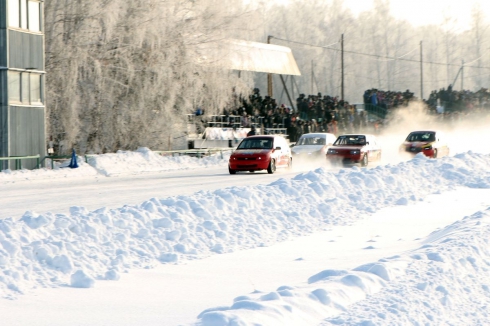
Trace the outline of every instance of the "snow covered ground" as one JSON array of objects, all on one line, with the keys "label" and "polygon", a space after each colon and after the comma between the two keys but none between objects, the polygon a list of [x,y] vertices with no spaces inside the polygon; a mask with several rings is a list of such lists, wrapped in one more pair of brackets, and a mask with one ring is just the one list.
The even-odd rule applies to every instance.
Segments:
[{"label": "snow covered ground", "polygon": [[[227,175],[227,155],[202,159],[161,157],[146,149],[96,156],[78,168],[30,171],[4,171],[0,173],[0,182],[7,195],[0,202],[0,312],[3,325],[206,325],[391,325],[424,324],[482,325],[487,323],[490,300],[490,226],[490,147],[468,138],[458,141],[453,133],[453,156],[432,161],[420,155],[408,160],[388,155],[382,164],[368,168],[333,169],[328,167],[297,167],[291,172]],[[468,131],[464,137],[482,136]],[[380,138],[386,147],[391,140]]]}]

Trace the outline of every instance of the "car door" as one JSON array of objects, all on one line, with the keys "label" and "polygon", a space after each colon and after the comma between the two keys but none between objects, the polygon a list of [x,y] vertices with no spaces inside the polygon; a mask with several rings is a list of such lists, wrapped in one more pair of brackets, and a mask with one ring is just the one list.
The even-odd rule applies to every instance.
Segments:
[{"label": "car door", "polygon": [[447,156],[449,153],[449,149],[446,140],[445,135],[441,132],[437,132],[436,135],[436,140],[437,144],[436,148],[438,149],[438,155],[443,156]]},{"label": "car door", "polygon": [[286,167],[289,163],[289,161],[291,154],[291,150],[288,143],[286,139],[283,139],[284,147],[284,163]]},{"label": "car door", "polygon": [[[282,140],[278,137],[274,137],[274,155],[276,162],[276,166],[282,166],[283,158],[283,153],[282,155],[283,147],[281,141]],[[282,148],[279,150],[275,149],[279,147]]]},{"label": "car door", "polygon": [[288,164],[289,156],[289,147],[285,139],[281,137],[279,137],[279,141],[281,148],[281,166],[285,166]]},{"label": "car door", "polygon": [[372,136],[368,136],[368,141],[369,143],[368,148],[369,152],[368,157],[370,161],[374,161],[378,159],[380,151],[380,150],[379,146],[375,137],[371,135]]}]

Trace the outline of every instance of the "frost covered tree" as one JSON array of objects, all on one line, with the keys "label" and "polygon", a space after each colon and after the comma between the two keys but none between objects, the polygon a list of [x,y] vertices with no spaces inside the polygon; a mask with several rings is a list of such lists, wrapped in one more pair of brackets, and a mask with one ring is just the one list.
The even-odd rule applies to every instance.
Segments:
[{"label": "frost covered tree", "polygon": [[47,85],[48,133],[65,142],[67,147],[75,146],[82,152],[111,152],[145,146],[156,150],[171,148],[173,138],[181,135],[185,130],[186,114],[194,112],[197,106],[203,107],[207,113],[214,113],[221,109],[230,96],[232,87],[245,94],[252,85],[249,80],[219,66],[199,64],[199,44],[217,42],[230,37],[243,37],[252,29],[254,15],[238,0],[213,1],[169,0],[133,0],[75,1],[53,0],[46,3],[45,10]]},{"label": "frost covered tree", "polygon": [[[113,152],[117,150],[133,150],[142,145],[155,150],[171,149],[175,138],[182,136],[186,130],[186,116],[200,106],[209,114],[218,113],[225,107],[236,104],[232,94],[246,96],[255,85],[266,93],[266,74],[236,73],[205,59],[204,48],[221,47],[225,39],[234,38],[265,43],[269,35],[274,36],[271,43],[291,47],[303,76],[288,79],[289,91],[308,94],[319,92],[325,95],[341,96],[340,37],[344,35],[344,61],[345,99],[352,103],[361,102],[363,91],[374,87],[394,91],[409,89],[418,95],[420,88],[419,43],[424,42],[424,96],[453,82],[463,59],[465,63],[465,88],[489,87],[488,34],[484,12],[475,7],[471,31],[454,29],[454,17],[446,16],[442,25],[416,27],[393,17],[388,0],[376,0],[372,11],[354,15],[341,0],[291,0],[286,4],[265,1],[217,0],[117,0],[83,1],[52,0],[45,3],[48,134],[66,143],[66,149],[74,146],[81,152]],[[282,96],[278,104],[287,103],[280,78],[274,76],[274,97]]]}]

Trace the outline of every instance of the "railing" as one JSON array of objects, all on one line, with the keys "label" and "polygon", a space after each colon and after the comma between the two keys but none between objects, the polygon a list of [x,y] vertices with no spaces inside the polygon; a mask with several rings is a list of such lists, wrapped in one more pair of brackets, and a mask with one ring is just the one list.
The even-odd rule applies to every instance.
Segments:
[{"label": "railing", "polygon": [[287,128],[265,128],[264,132],[266,133],[264,134],[276,134],[287,135]]},{"label": "railing", "polygon": [[[153,151],[156,153],[163,156],[179,156],[184,155],[196,157],[200,158],[208,156],[219,153],[222,160],[223,158],[223,152],[231,151],[231,149],[225,148],[211,148],[209,149],[200,149],[184,150],[162,151]],[[45,156],[41,161],[40,155],[36,155],[34,156],[26,156],[4,157],[0,157],[0,161],[8,161],[15,160],[15,169],[18,170],[22,169],[22,160],[27,159],[37,159],[37,168],[39,169],[42,163],[44,163],[46,159],[50,160],[51,169],[54,169],[54,161],[68,160],[72,158],[72,155],[55,155]],[[97,155],[92,154],[88,154],[84,156],[85,163],[88,163],[89,158]],[[2,167],[0,164],[0,171]],[[79,156],[76,157],[79,159]]]},{"label": "railing", "polygon": [[[22,169],[22,160],[27,159],[36,159],[37,161],[37,167],[39,170],[40,166],[40,155],[35,155],[33,156],[18,156],[4,157],[0,157],[0,161],[7,161],[14,160],[15,162],[15,169],[18,170]],[[3,169],[3,165],[2,163],[2,167]]]},{"label": "railing", "polygon": [[[234,115],[212,115],[207,118],[209,119],[206,123],[206,127],[229,128],[239,128],[243,127],[241,123],[242,116]],[[260,116],[259,117],[253,116],[248,116],[248,122],[249,126],[254,126],[259,127],[263,124],[264,117]],[[188,120],[191,121],[191,119]]]},{"label": "railing", "polygon": [[226,152],[231,150],[232,149],[222,148],[212,148],[208,149],[200,149],[184,150],[162,151],[155,151],[153,152],[163,156],[172,156],[172,157],[184,155],[196,157],[201,158],[206,156],[210,156],[210,155],[219,153],[220,154],[220,158],[223,159],[223,152]]},{"label": "railing", "polygon": [[370,104],[365,104],[364,106],[364,110],[370,115],[375,117],[379,119],[385,119],[387,115],[388,111],[388,109],[384,107],[374,105]]}]

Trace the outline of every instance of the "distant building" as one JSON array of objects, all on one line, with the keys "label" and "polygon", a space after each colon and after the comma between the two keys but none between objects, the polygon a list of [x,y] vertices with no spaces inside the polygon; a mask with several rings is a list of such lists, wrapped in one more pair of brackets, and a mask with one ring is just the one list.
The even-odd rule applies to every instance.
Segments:
[{"label": "distant building", "polygon": [[[0,0],[0,157],[24,156],[39,155],[43,158],[46,152],[46,133],[45,122],[46,116],[44,93],[45,76],[43,10],[44,0]],[[14,168],[14,161],[0,161],[0,169]],[[30,168],[35,166],[37,160],[30,160],[22,163],[23,167]]]}]

